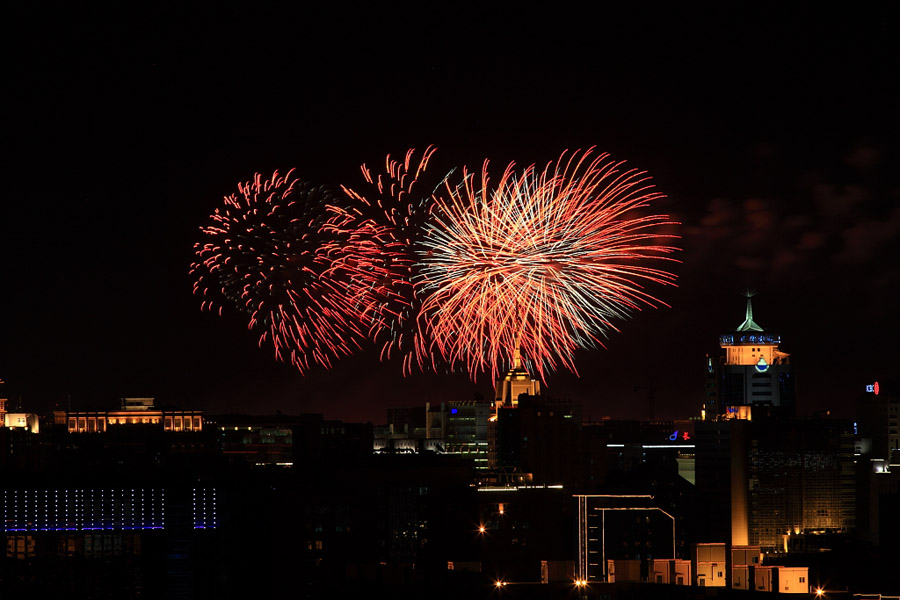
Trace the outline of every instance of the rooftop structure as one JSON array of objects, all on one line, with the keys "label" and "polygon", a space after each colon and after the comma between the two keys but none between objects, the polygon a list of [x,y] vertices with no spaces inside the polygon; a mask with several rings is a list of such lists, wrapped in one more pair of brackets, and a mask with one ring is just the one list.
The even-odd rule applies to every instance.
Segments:
[{"label": "rooftop structure", "polygon": [[494,408],[498,410],[501,406],[510,407],[517,407],[520,394],[527,394],[531,396],[537,396],[541,394],[540,381],[533,378],[523,364],[521,352],[516,350],[513,356],[513,367],[504,377],[496,382]]}]

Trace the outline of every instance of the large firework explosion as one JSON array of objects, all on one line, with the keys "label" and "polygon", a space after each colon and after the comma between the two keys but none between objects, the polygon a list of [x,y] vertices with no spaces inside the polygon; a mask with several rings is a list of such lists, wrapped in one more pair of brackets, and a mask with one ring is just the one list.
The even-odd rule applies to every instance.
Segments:
[{"label": "large firework explosion", "polygon": [[315,363],[329,368],[334,359],[351,353],[365,335],[354,301],[348,297],[346,284],[338,279],[327,252],[335,243],[335,232],[325,233],[321,229],[328,216],[326,206],[334,204],[335,197],[322,188],[299,182],[290,172],[282,178],[276,171],[268,181],[257,174],[252,181],[238,185],[238,193],[225,197],[225,204],[211,215],[211,224],[201,228],[205,240],[195,244],[196,260],[191,266],[195,293],[203,296],[202,308],[222,312],[223,306],[231,306],[249,316],[248,328],[260,331],[259,344],[271,343],[278,359],[292,364],[302,372]]},{"label": "large firework explosion", "polygon": [[351,282],[352,294],[360,306],[360,318],[369,324],[369,337],[380,345],[381,358],[401,357],[405,375],[416,368],[424,369],[434,365],[430,342],[421,328],[420,300],[414,285],[417,262],[415,247],[422,234],[430,212],[432,190],[440,183],[440,179],[432,179],[430,187],[422,181],[435,147],[429,147],[417,159],[415,149],[410,149],[401,161],[386,156],[383,173],[373,172],[365,163],[360,167],[366,185],[358,191],[349,187],[342,187],[350,202],[343,206],[329,207],[332,216],[325,228],[340,235],[341,242],[328,249],[336,268],[347,274]]},{"label": "large firework explosion", "polygon": [[666,244],[666,226],[673,224],[666,215],[635,216],[635,212],[661,197],[643,172],[624,169],[605,155],[593,156],[590,150],[566,154],[539,172],[533,165],[517,174],[510,163],[496,184],[491,183],[486,160],[479,177],[463,170],[463,182],[436,195],[432,219],[419,246],[420,276],[415,282],[424,299],[422,311],[437,351],[453,366],[464,367],[474,379],[479,372],[490,372],[494,378],[512,362],[513,353],[520,349],[540,378],[561,366],[577,373],[573,360],[575,349],[594,347],[623,319],[642,307],[664,304],[644,290],[644,283],[673,284],[675,276],[660,268],[644,266],[649,260],[673,260],[674,247]]}]

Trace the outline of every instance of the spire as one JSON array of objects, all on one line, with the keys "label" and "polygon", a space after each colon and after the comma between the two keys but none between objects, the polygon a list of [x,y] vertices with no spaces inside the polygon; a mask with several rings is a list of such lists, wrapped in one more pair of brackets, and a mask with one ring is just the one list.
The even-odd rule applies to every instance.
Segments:
[{"label": "spire", "polygon": [[762,332],[763,328],[756,324],[753,318],[753,314],[751,298],[755,293],[748,291],[746,292],[747,302],[745,321],[735,330],[739,332],[752,331]]},{"label": "spire", "polygon": [[513,355],[513,370],[522,370],[522,356],[521,349],[515,349]]}]

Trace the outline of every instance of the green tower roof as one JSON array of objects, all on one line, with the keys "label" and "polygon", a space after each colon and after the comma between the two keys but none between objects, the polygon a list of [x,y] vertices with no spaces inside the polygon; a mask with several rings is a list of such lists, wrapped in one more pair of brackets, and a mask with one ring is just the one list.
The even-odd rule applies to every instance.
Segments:
[{"label": "green tower roof", "polygon": [[736,330],[738,332],[754,331],[759,332],[765,331],[753,320],[753,313],[751,299],[751,295],[747,294],[747,303],[745,320],[740,324]]}]

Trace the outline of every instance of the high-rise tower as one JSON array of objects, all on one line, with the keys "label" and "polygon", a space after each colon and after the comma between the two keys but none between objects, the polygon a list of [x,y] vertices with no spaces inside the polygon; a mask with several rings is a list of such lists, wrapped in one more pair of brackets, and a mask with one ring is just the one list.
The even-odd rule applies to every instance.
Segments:
[{"label": "high-rise tower", "polygon": [[533,378],[523,364],[521,350],[515,350],[513,357],[513,367],[502,379],[498,379],[495,386],[494,413],[502,407],[517,407],[519,396],[525,394],[538,397],[541,393],[539,380]]},{"label": "high-rise tower", "polygon": [[577,402],[552,399],[542,394],[540,381],[530,375],[518,350],[513,356],[513,367],[504,377],[497,379],[493,412],[488,421],[488,465],[496,474],[499,483],[514,484],[528,483],[563,484],[577,490],[580,483],[580,461],[583,454],[583,442],[581,408]]},{"label": "high-rise tower", "polygon": [[498,379],[495,384],[495,394],[491,415],[488,421],[488,465],[491,470],[520,469],[520,450],[521,426],[519,408],[519,397],[523,394],[530,396],[540,396],[540,382],[532,377],[522,362],[521,350],[514,350],[512,367],[503,378]]},{"label": "high-rise tower", "polygon": [[719,343],[724,353],[718,360],[707,357],[707,396],[705,408],[705,419],[728,418],[750,419],[753,407],[772,408],[785,414],[794,414],[796,403],[794,376],[788,354],[780,350],[781,337],[778,333],[768,332],[755,322],[750,294],[748,294],[744,321],[734,331],[720,336]]}]

